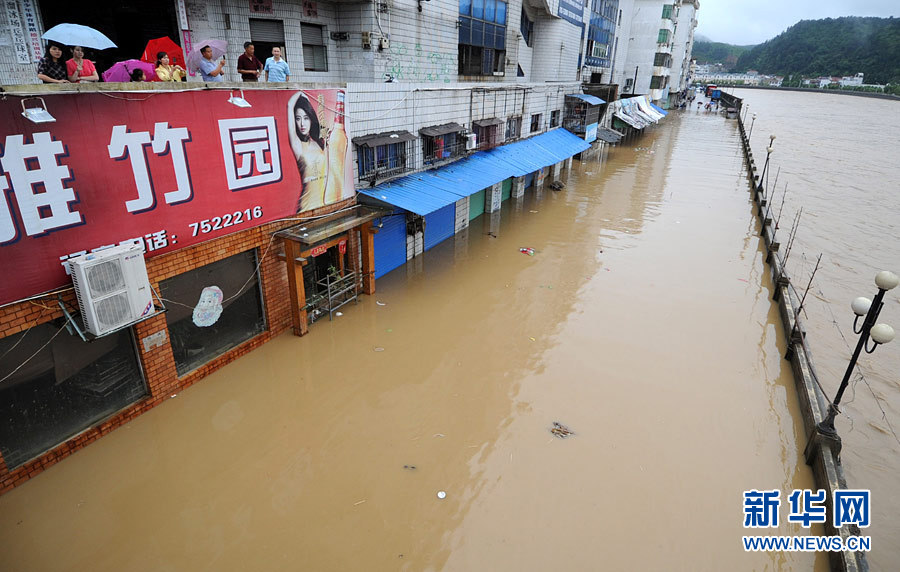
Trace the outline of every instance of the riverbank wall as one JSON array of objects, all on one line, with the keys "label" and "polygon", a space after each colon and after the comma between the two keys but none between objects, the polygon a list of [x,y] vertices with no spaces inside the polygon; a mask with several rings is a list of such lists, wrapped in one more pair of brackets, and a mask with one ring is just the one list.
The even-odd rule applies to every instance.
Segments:
[{"label": "riverbank wall", "polygon": [[778,91],[787,91],[811,93],[836,94],[863,97],[893,100],[900,101],[900,96],[891,94],[867,92],[845,90],[829,89],[807,88],[786,87],[774,86],[760,86],[741,85],[737,86],[722,86],[722,89],[731,88]]},{"label": "riverbank wall", "polygon": [[[763,239],[767,253],[766,260],[775,288],[774,299],[778,305],[783,329],[787,342],[786,358],[791,362],[804,425],[804,431],[808,438],[805,453],[806,462],[812,467],[817,488],[826,491],[826,510],[829,517],[824,524],[825,535],[840,536],[845,542],[848,537],[861,535],[857,525],[834,528],[832,521],[834,491],[848,487],[840,457],[841,447],[840,439],[832,440],[823,439],[816,429],[817,425],[826,418],[830,401],[819,386],[806,336],[806,329],[801,314],[801,302],[785,266],[785,257],[782,253],[780,240],[776,235],[778,228],[771,216],[771,198],[762,182],[765,173],[759,173],[742,117],[739,113],[737,118],[755,212],[760,222],[760,234]],[[869,570],[865,552],[829,552],[830,569],[834,572],[865,572]]]}]

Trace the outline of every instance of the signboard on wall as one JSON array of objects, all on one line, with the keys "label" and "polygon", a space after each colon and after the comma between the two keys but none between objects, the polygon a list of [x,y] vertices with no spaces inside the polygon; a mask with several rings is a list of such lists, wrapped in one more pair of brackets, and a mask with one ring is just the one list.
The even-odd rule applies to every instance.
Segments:
[{"label": "signboard on wall", "polygon": [[11,33],[12,44],[16,54],[17,62],[21,64],[27,64],[31,63],[31,50],[29,41],[26,38],[21,18],[16,0],[4,0],[4,5],[9,29]]},{"label": "signboard on wall", "polygon": [[33,0],[21,0],[25,31],[27,36],[27,40],[31,48],[33,61],[38,62],[44,55],[44,49],[37,14]]},{"label": "signboard on wall", "polygon": [[124,94],[114,99],[99,93],[45,95],[46,106],[57,122],[36,124],[23,118],[19,98],[0,100],[0,267],[17,278],[0,281],[0,305],[69,284],[62,261],[72,255],[129,240],[141,240],[149,258],[354,196],[351,151],[342,116],[344,93],[340,90],[252,90],[244,94],[253,107],[241,108],[229,103],[226,91],[164,92],[138,98]]},{"label": "signboard on wall", "polygon": [[274,14],[273,7],[273,0],[249,0],[249,8],[251,15],[259,15],[261,14],[270,15]]},{"label": "signboard on wall", "polygon": [[558,13],[559,17],[575,25],[583,28],[584,24],[583,11],[584,13],[584,0],[559,0]]},{"label": "signboard on wall", "polygon": [[598,123],[593,123],[586,126],[585,131],[585,141],[589,143],[593,142],[597,139]]}]

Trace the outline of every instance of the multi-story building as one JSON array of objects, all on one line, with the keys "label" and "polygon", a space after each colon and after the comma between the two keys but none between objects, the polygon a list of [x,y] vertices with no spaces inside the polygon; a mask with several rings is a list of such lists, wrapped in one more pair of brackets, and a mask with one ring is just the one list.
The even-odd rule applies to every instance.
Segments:
[{"label": "multi-story building", "polygon": [[[579,109],[584,139],[597,137],[597,101],[580,93],[588,45],[593,69],[608,69],[614,2],[601,2],[596,11],[577,0],[538,2],[534,0],[250,1],[150,0],[133,5],[90,0],[67,6],[42,0],[19,0],[0,11],[0,32],[16,42],[0,46],[0,79],[6,93],[0,104],[0,257],[18,278],[0,285],[0,494],[290,328],[299,335],[351,295],[374,292],[376,278],[462,231],[484,212],[490,225],[498,224],[502,203],[558,174],[564,162],[589,145],[562,127],[567,109]],[[214,38],[227,40],[225,83],[204,83],[193,69],[187,83],[38,85],[35,71],[43,50],[40,35],[61,22],[84,22],[106,33],[119,47],[87,54],[102,71],[118,60],[141,57],[148,40],[168,36],[188,52]],[[130,289],[131,280],[96,279],[76,297],[71,265],[113,262],[102,252],[115,243],[142,247],[147,285]],[[278,46],[291,68],[291,83],[240,83],[236,63],[248,40],[263,61]],[[103,331],[80,331],[88,313],[105,321]],[[140,306],[116,304],[141,290]]]},{"label": "multi-story building", "polygon": [[620,6],[623,10],[619,50],[614,66],[613,81],[619,85],[623,94],[648,94],[653,101],[668,106],[669,93],[679,93],[689,82],[691,53],[693,45],[693,32],[697,24],[696,16],[699,6],[699,1],[631,0],[620,0]]},{"label": "multi-story building", "polygon": [[670,94],[677,94],[683,92],[692,82],[691,59],[694,37],[694,32],[698,24],[697,15],[699,8],[699,0],[675,0],[675,15],[676,19],[675,32],[672,53],[672,62],[670,72]]}]

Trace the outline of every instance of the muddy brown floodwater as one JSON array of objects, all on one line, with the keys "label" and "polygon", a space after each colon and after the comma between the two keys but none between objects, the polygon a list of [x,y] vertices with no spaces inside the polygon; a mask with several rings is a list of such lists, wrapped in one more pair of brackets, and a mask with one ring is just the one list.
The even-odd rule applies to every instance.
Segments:
[{"label": "muddy brown floodwater", "polygon": [[[770,133],[777,136],[771,162],[781,172],[775,197],[780,210],[785,183],[788,187],[779,235],[785,239],[796,212],[803,210],[794,246],[787,267],[799,288],[804,289],[820,252],[824,256],[806,302],[808,337],[818,374],[830,397],[834,397],[858,339],[852,332],[853,316],[849,303],[858,296],[873,298],[877,291],[873,276],[882,269],[900,273],[900,242],[897,238],[897,217],[900,212],[900,102],[824,93],[802,93],[743,89],[736,91],[757,115],[751,142],[756,159],[763,158]],[[869,355],[863,352],[842,403],[843,414],[835,421],[843,441],[842,459],[850,487],[872,490],[872,525],[864,533],[872,536],[872,552],[868,558],[873,570],[900,570],[900,370],[900,341],[896,340]],[[900,288],[887,293],[879,320],[889,324],[900,333]]]},{"label": "muddy brown floodwater", "polygon": [[[470,229],[379,280],[377,292],[333,322],[318,322],[304,339],[285,334],[0,498],[0,552],[6,570],[595,570],[826,570],[826,558],[812,554],[745,553],[742,548],[743,490],[814,488],[811,473],[800,457],[802,442],[796,394],[762,256],[734,121],[694,111],[671,114],[641,138],[563,173],[566,189],[505,201],[499,222],[484,214]],[[784,518],[771,534],[810,534]],[[575,433],[563,440],[550,433],[557,421]],[[536,249],[534,257],[518,253],[521,246]]]}]

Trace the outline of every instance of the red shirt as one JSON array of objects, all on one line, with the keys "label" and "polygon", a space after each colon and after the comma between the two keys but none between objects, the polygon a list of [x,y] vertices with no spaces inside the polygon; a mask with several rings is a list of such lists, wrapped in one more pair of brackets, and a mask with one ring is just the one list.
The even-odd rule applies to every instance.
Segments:
[{"label": "red shirt", "polygon": [[[255,70],[260,71],[263,67],[263,66],[259,59],[254,56],[249,56],[245,53],[240,55],[237,61],[237,70]],[[247,80],[256,80],[258,79],[256,75],[248,74],[241,74],[242,79]]]},{"label": "red shirt", "polygon": [[[96,72],[96,68],[90,60],[84,59],[82,61],[82,69],[79,73],[79,77],[88,77],[94,75]],[[74,58],[66,61],[66,70],[68,76],[72,76],[77,70],[77,65]]]}]

